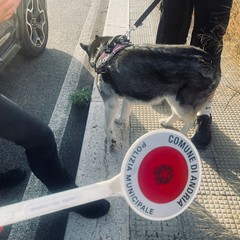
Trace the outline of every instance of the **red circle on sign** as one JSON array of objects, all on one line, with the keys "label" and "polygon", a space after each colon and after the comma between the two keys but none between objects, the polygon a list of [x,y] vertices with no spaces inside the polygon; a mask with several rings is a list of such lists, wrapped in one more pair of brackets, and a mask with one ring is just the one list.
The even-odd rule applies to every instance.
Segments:
[{"label": "red circle on sign", "polygon": [[171,147],[163,146],[165,147],[159,147],[154,149],[145,156],[140,165],[138,173],[138,180],[139,186],[144,196],[149,200],[156,203],[168,203],[172,201],[178,197],[183,191],[187,183],[188,177],[188,168],[187,161],[181,153],[175,149]]}]

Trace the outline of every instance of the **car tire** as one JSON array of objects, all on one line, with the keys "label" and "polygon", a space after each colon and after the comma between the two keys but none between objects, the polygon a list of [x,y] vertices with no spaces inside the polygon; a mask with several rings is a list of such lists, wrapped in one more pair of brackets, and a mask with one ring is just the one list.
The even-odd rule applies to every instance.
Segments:
[{"label": "car tire", "polygon": [[36,57],[38,56],[45,50],[48,39],[48,21],[46,3],[44,0],[24,0],[23,3],[23,14],[22,37],[22,47],[20,53],[21,54],[26,57]]}]

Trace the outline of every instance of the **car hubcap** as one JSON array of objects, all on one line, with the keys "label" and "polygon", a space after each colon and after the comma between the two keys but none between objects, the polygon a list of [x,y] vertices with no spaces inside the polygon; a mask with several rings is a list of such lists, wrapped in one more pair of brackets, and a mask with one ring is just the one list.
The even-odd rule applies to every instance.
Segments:
[{"label": "car hubcap", "polygon": [[39,0],[29,0],[26,11],[26,18],[27,30],[29,37],[30,40],[35,47],[41,47],[45,40],[45,31],[44,31],[46,28],[46,17],[45,12],[42,8]]}]

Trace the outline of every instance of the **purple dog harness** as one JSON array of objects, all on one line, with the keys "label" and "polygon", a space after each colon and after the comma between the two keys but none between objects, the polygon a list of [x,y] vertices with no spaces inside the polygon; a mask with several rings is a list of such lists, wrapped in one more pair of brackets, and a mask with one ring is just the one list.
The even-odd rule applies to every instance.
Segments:
[{"label": "purple dog harness", "polygon": [[107,49],[104,49],[97,61],[96,64],[95,70],[97,74],[99,74],[106,73],[108,70],[110,66],[111,62],[111,60],[115,54],[122,50],[123,49],[131,45],[129,42],[129,40],[120,35],[113,38],[109,44],[108,43]]}]

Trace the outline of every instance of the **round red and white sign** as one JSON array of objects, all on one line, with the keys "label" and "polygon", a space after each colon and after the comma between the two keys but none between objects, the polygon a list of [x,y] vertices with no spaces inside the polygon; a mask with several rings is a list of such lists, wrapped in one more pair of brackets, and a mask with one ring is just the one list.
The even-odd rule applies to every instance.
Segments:
[{"label": "round red and white sign", "polygon": [[135,212],[140,215],[151,220],[166,220],[175,217],[181,213],[191,204],[199,189],[201,177],[201,166],[199,154],[195,147],[187,137],[177,131],[171,130],[157,130],[144,135],[135,142],[128,151],[125,157],[122,169],[124,173],[122,184],[125,191],[125,197],[128,203]]}]

